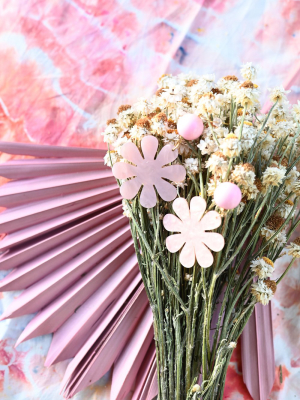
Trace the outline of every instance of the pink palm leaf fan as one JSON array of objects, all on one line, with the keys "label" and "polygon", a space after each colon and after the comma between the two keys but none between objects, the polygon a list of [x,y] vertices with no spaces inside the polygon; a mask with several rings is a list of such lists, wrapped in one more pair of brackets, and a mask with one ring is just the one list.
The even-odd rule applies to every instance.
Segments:
[{"label": "pink palm leaf fan", "polygon": [[73,357],[66,371],[63,383],[63,393],[67,399],[99,379],[113,366],[111,400],[122,400],[133,388],[133,399],[152,399],[157,394],[155,355],[152,325],[152,316],[139,271],[127,218],[123,214],[119,189],[110,169],[103,164],[104,150],[11,143],[1,142],[0,151],[11,155],[31,156],[31,159],[14,159],[0,165],[0,175],[10,181],[1,186],[0,206],[6,208],[0,215],[0,231],[4,234],[0,244],[0,270],[12,270],[0,283],[1,291],[25,290],[5,311],[1,319],[13,318],[32,313],[37,313],[21,334],[16,344],[44,334],[53,333],[53,337],[46,361],[47,366]]},{"label": "pink palm leaf fan", "polygon": [[[49,333],[54,333],[46,361],[46,366],[72,357],[63,381],[64,395],[69,398],[100,378],[113,366],[111,399],[123,400],[133,388],[133,400],[144,399],[150,400],[157,395],[156,367],[152,325],[152,316],[139,271],[127,219],[123,215],[119,189],[109,168],[105,167],[103,160],[105,151],[101,150],[8,143],[0,143],[0,151],[10,154],[31,156],[35,158],[9,161],[0,166],[0,175],[11,180],[1,187],[0,206],[7,208],[0,215],[1,232],[6,234],[0,243],[0,270],[12,270],[1,282],[1,291],[25,290],[2,315],[2,319],[15,317],[38,312],[19,337],[17,344],[29,339]],[[260,306],[256,306],[256,313],[244,333],[242,344],[244,377],[246,384],[255,400],[265,400],[274,379],[274,362],[270,308],[263,308],[266,314],[264,329],[257,321]],[[130,188],[123,187],[123,196],[131,197],[140,186],[139,177]],[[162,197],[175,196],[158,180],[156,187]],[[164,166],[169,161],[170,154],[165,149],[160,157]],[[127,163],[128,170],[120,169],[116,172],[128,176],[133,172]],[[150,157],[157,151],[156,143],[150,143]],[[154,201],[153,192],[148,192],[145,201]],[[261,391],[260,386],[266,373],[268,382]],[[252,349],[250,358],[244,356],[249,345]],[[140,155],[131,149],[138,161],[142,162]],[[271,357],[273,361],[268,367],[263,364]],[[259,347],[260,358],[255,350]]]}]

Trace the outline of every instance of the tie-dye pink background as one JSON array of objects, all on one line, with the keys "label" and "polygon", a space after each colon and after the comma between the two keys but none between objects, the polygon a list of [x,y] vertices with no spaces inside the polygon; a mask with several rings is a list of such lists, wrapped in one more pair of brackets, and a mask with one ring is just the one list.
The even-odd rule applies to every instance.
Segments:
[{"label": "tie-dye pink background", "polygon": [[[217,77],[229,74],[238,74],[239,67],[243,62],[252,61],[260,67],[258,82],[265,102],[268,87],[282,84],[291,90],[290,100],[294,102],[300,98],[300,0],[196,0],[11,0],[0,2],[0,140],[67,145],[102,146],[100,134],[106,120],[115,114],[119,104],[129,103],[140,96],[147,97],[155,90],[156,81],[162,74],[195,71],[199,73],[216,73]],[[59,385],[67,363],[62,363],[50,368],[42,367],[51,337],[37,338],[21,344],[16,350],[12,346],[31,316],[0,322],[0,399],[60,400]],[[273,305],[276,378],[270,400],[291,400],[300,398],[300,269],[297,263],[279,287]],[[238,348],[230,364],[224,399],[251,400],[242,380],[240,353]],[[109,399],[109,373],[101,381],[79,394],[74,399]],[[16,293],[2,294],[2,309],[11,302]],[[289,258],[285,257],[276,266],[275,277],[281,273]],[[7,159],[8,155],[1,155],[1,161]]]}]

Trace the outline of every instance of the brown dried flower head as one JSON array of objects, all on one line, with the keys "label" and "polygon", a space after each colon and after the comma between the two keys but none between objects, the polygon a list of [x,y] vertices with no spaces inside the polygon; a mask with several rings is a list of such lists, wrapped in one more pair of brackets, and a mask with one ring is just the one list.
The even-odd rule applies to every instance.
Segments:
[{"label": "brown dried flower head", "polygon": [[191,101],[190,103],[188,97],[183,97],[181,101],[183,102],[181,103],[184,103],[191,107],[192,105]]},{"label": "brown dried flower head", "polygon": [[286,204],[290,206],[294,206],[294,202],[290,200],[286,200],[285,203]]},{"label": "brown dried flower head", "polygon": [[214,153],[213,154],[224,159],[225,160],[227,160],[227,157],[220,151],[218,151]]},{"label": "brown dried flower head", "polygon": [[162,93],[166,92],[165,91],[162,87],[160,90],[159,88],[156,92],[156,96],[160,97]]},{"label": "brown dried flower head", "polygon": [[212,88],[211,91],[213,94],[222,94],[222,91],[220,89],[216,88]]},{"label": "brown dried flower head", "polygon": [[243,82],[240,86],[240,88],[248,88],[252,89],[254,88],[254,84],[250,81],[247,81]]},{"label": "brown dried flower head", "polygon": [[120,113],[127,110],[131,108],[131,105],[121,105],[118,109],[118,110],[117,114],[119,115]]},{"label": "brown dried flower head", "polygon": [[248,163],[244,163],[246,164],[242,164],[242,168],[243,167],[245,171],[251,171],[255,172],[255,168],[252,164]]},{"label": "brown dried flower head", "polygon": [[254,182],[259,192],[261,192],[263,188],[263,186],[261,180],[258,178],[256,178]]},{"label": "brown dried flower head", "polygon": [[[275,160],[278,164],[279,162],[281,163],[279,164],[285,167],[289,166],[288,165],[288,159],[285,157],[281,160],[281,159],[281,157],[277,155],[275,156],[273,156],[273,160]],[[280,162],[280,160],[282,161]]]},{"label": "brown dried flower head", "polygon": [[272,215],[267,221],[266,225],[270,230],[274,230],[276,231],[284,224],[285,220],[285,219],[277,215]]},{"label": "brown dried flower head", "polygon": [[266,263],[274,268],[274,263],[267,257],[262,257],[262,258]]},{"label": "brown dried flower head", "polygon": [[117,124],[117,120],[115,119],[110,119],[108,120],[107,121],[107,126],[111,124]]},{"label": "brown dried flower head", "polygon": [[163,123],[167,122],[167,115],[165,113],[161,112],[157,114],[156,115],[154,118],[156,121],[164,122]]},{"label": "brown dried flower head", "polygon": [[237,112],[238,117],[239,116],[242,116],[244,111],[244,109],[243,108],[239,108]]},{"label": "brown dried flower head", "polygon": [[275,281],[271,280],[264,280],[265,285],[272,290],[273,294],[275,294],[277,287],[277,285]]},{"label": "brown dried flower head", "polygon": [[177,123],[171,119],[168,119],[168,127],[171,129],[177,129]]},{"label": "brown dried flower head", "polygon": [[140,118],[140,119],[136,121],[136,125],[139,127],[146,129],[150,129],[151,125],[149,119],[147,118]]},{"label": "brown dried flower head", "polygon": [[130,139],[131,136],[129,131],[126,131],[123,136],[124,136],[129,139]]},{"label": "brown dried flower head", "polygon": [[296,245],[300,246],[300,237],[298,237],[293,241]]},{"label": "brown dried flower head", "polygon": [[199,80],[193,79],[191,80],[190,80],[186,83],[186,87],[191,87],[199,82],[197,81]]},{"label": "brown dried flower head", "polygon": [[222,78],[225,80],[228,81],[238,81],[238,78],[236,76],[232,75],[229,75]]}]

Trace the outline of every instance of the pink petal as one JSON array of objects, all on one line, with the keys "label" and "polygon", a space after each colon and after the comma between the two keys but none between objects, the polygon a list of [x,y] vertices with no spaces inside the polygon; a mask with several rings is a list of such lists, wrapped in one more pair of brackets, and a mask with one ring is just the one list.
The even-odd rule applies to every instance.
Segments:
[{"label": "pink petal", "polygon": [[144,159],[149,160],[154,160],[157,151],[158,145],[158,141],[156,137],[148,135],[150,136],[144,136],[141,142],[141,145],[144,156]]},{"label": "pink petal", "polygon": [[178,156],[178,151],[175,149],[173,152],[173,146],[171,145],[167,145],[163,147],[159,153],[156,159],[160,166],[163,166],[168,164],[174,161]]},{"label": "pink petal", "polygon": [[190,205],[191,219],[196,221],[200,221],[205,211],[206,207],[206,202],[203,198],[199,196],[196,196],[191,199]]},{"label": "pink petal", "polygon": [[196,250],[196,256],[198,263],[202,268],[206,268],[210,267],[213,263],[213,259],[214,260],[211,252],[210,251],[203,243],[199,242],[195,250]]},{"label": "pink petal", "polygon": [[140,202],[143,207],[148,208],[152,208],[156,205],[157,201],[156,193],[153,186],[151,185],[144,185],[142,191],[140,198]]},{"label": "pink petal", "polygon": [[126,199],[133,199],[137,194],[141,186],[139,179],[135,178],[132,179],[127,181],[123,183],[120,189],[120,192],[123,198],[124,197]]},{"label": "pink petal", "polygon": [[140,153],[140,152],[136,146],[136,145],[131,142],[127,142],[129,143],[125,143],[121,148],[121,153],[122,157],[131,162],[137,165],[143,161],[143,159]]},{"label": "pink petal", "polygon": [[211,230],[215,229],[221,225],[222,220],[220,215],[215,211],[211,211],[204,215],[204,216],[200,222],[199,227],[199,229],[204,230]]},{"label": "pink petal", "polygon": [[155,186],[159,195],[163,200],[167,201],[171,201],[175,199],[177,195],[177,191],[175,187],[168,182],[162,179],[158,179],[155,183]]},{"label": "pink petal", "polygon": [[162,177],[170,180],[176,182],[180,182],[184,180],[186,175],[186,171],[184,167],[180,165],[170,165],[172,166],[167,166],[161,169],[161,175]]},{"label": "pink petal", "polygon": [[185,242],[183,235],[179,234],[173,234],[175,235],[168,236],[166,240],[166,246],[168,250],[172,253],[179,251]]},{"label": "pink petal", "polygon": [[189,207],[187,200],[183,198],[177,198],[173,203],[173,209],[174,211],[182,221],[184,221],[190,218],[190,214]]},{"label": "pink petal", "polygon": [[195,252],[194,245],[191,243],[193,242],[190,242],[186,243],[182,250],[180,254],[180,262],[184,267],[189,268],[193,267],[193,266],[195,262]]},{"label": "pink petal", "polygon": [[183,222],[173,214],[167,214],[163,219],[163,224],[166,230],[170,232],[181,232],[183,228]]},{"label": "pink petal", "polygon": [[113,166],[112,171],[114,176],[118,179],[126,179],[131,178],[137,175],[137,167],[134,166],[130,164],[122,162],[118,162]]},{"label": "pink petal", "polygon": [[216,252],[222,250],[225,244],[224,238],[221,234],[217,233],[209,232],[205,232],[201,235],[201,239],[206,246],[212,250]]}]

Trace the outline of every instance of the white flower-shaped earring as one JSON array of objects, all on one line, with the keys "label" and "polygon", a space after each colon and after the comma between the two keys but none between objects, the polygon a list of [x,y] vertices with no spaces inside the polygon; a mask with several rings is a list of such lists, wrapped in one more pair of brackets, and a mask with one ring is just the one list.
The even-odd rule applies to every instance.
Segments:
[{"label": "white flower-shaped earring", "polygon": [[215,211],[210,211],[202,217],[206,209],[206,201],[201,197],[195,197],[191,198],[190,206],[190,210],[187,200],[183,198],[176,199],[173,203],[173,209],[179,218],[172,214],[168,214],[164,217],[163,222],[165,229],[171,232],[181,232],[167,237],[166,242],[167,249],[172,253],[179,251],[184,245],[179,258],[182,265],[187,268],[191,268],[194,264],[196,259],[200,266],[204,268],[210,267],[213,263],[213,255],[209,249],[217,252],[223,249],[225,243],[222,235],[218,233],[210,232],[205,231],[215,229],[221,225],[221,216]]},{"label": "white flower-shaped earring", "polygon": [[125,179],[132,178],[123,183],[120,190],[122,196],[126,199],[133,199],[137,194],[142,185],[143,187],[140,198],[141,205],[146,208],[151,208],[156,205],[157,199],[154,186],[162,199],[166,201],[173,201],[177,195],[176,188],[164,179],[166,179],[177,182],[183,181],[186,174],[185,168],[180,165],[174,165],[166,166],[177,158],[178,154],[177,150],[173,150],[172,145],[167,145],[163,147],[155,159],[158,146],[158,140],[153,136],[145,136],[141,142],[141,146],[144,157],[144,159],[136,145],[131,142],[126,143],[122,146],[121,151],[122,157],[132,163],[119,162],[114,165],[112,170],[114,175],[117,179]]}]

